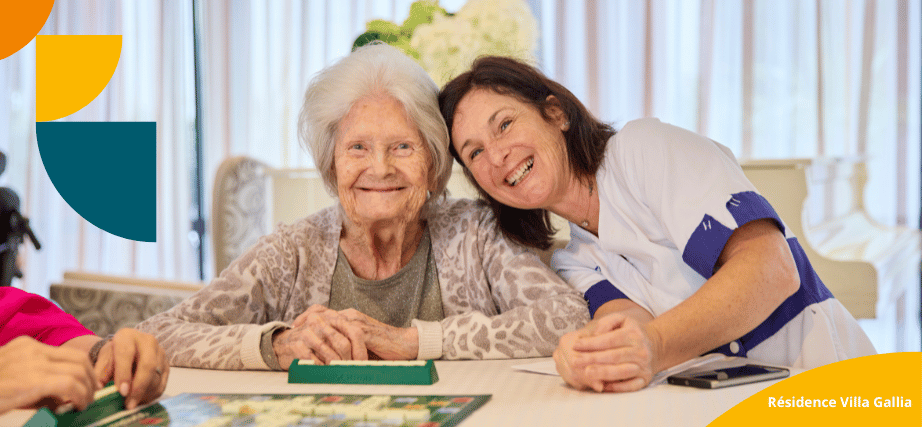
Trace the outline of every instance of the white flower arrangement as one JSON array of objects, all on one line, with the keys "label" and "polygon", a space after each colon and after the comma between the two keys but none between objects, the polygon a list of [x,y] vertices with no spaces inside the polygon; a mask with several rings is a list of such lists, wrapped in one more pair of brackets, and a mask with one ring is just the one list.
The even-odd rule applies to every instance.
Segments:
[{"label": "white flower arrangement", "polygon": [[387,21],[377,20],[368,23],[368,31],[356,40],[356,46],[375,39],[382,40],[399,48],[417,60],[439,86],[467,70],[476,58],[483,55],[496,55],[511,56],[533,64],[538,34],[536,20],[524,0],[471,0],[452,16],[439,6],[437,1],[419,0],[411,6],[410,15],[401,27]]}]

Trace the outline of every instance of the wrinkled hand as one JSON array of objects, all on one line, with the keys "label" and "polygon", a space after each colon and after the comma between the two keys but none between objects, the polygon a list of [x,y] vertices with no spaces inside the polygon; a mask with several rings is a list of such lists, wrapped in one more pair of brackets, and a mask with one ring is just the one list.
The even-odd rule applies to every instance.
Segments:
[{"label": "wrinkled hand", "polygon": [[600,392],[622,392],[639,390],[647,385],[652,379],[657,356],[655,350],[657,346],[654,333],[634,320],[619,313],[613,313],[594,320],[581,329],[567,334],[563,337],[553,355],[558,371],[566,382],[576,389],[590,389]]},{"label": "wrinkled hand", "polygon": [[19,337],[0,348],[0,413],[16,408],[47,406],[54,408],[68,402],[72,403],[79,409],[84,409],[92,402],[94,393],[98,386],[97,377],[93,370],[86,352],[70,348],[48,346],[28,337]]},{"label": "wrinkled hand", "polygon": [[126,408],[132,409],[138,405],[152,401],[161,395],[165,389],[169,375],[169,367],[163,350],[153,336],[134,329],[125,328],[118,331],[110,341],[101,348],[95,367],[95,373],[101,386],[112,380],[125,398]]},{"label": "wrinkled hand", "polygon": [[361,327],[353,323],[339,312],[320,305],[313,305],[295,319],[291,328],[276,334],[273,338],[273,348],[282,367],[286,369],[294,359],[311,359],[320,364],[326,364],[334,360],[368,360],[368,354],[365,342],[365,336]]},{"label": "wrinkled hand", "polygon": [[360,326],[366,338],[365,344],[369,351],[383,360],[415,360],[418,354],[419,342],[418,332],[415,327],[405,328],[394,327],[379,321],[355,309],[347,309],[339,312],[346,318],[355,324]]}]

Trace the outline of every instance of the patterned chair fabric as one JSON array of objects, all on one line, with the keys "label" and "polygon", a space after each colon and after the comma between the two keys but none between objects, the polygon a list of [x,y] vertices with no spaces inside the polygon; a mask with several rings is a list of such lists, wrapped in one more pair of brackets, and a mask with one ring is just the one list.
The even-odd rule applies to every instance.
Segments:
[{"label": "patterned chair fabric", "polygon": [[50,298],[66,312],[72,315],[85,326],[98,335],[105,336],[125,327],[131,327],[153,315],[167,310],[199,289],[201,285],[197,283],[171,282],[71,272],[65,272],[62,282],[50,285]]},{"label": "patterned chair fabric", "polygon": [[142,321],[154,315],[167,310],[185,298],[177,296],[173,297],[158,295],[152,295],[141,292],[118,292],[110,290],[74,287],[63,285],[53,285],[50,289],[50,297],[67,312],[72,315],[86,327],[100,336],[106,336],[126,327],[133,327]]},{"label": "patterned chair fabric", "polygon": [[215,270],[213,274],[217,275],[248,248],[255,244],[258,238],[270,232],[267,203],[268,184],[267,173],[270,168],[263,163],[251,158],[241,156],[227,159],[219,166],[214,183],[211,222]]}]

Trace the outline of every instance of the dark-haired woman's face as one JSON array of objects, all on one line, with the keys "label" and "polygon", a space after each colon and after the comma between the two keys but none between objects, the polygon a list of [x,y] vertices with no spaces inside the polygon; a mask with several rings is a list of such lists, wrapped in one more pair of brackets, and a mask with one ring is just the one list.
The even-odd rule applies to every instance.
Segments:
[{"label": "dark-haired woman's face", "polygon": [[463,97],[457,105],[451,137],[453,146],[482,189],[501,203],[521,209],[548,208],[561,201],[571,179],[566,156],[563,132],[570,126],[560,109],[552,107],[549,111],[550,120],[545,120],[535,107],[516,98],[484,89],[474,89]]}]

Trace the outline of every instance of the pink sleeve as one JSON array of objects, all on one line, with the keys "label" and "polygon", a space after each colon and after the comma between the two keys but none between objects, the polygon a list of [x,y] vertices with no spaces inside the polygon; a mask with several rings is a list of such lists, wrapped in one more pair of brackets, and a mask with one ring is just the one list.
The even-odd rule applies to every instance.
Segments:
[{"label": "pink sleeve", "polygon": [[20,336],[30,336],[43,343],[54,346],[58,346],[76,337],[93,334],[93,332],[83,326],[72,316],[66,313],[50,301],[40,296],[28,293],[18,289],[9,287],[0,287],[0,347]]}]

